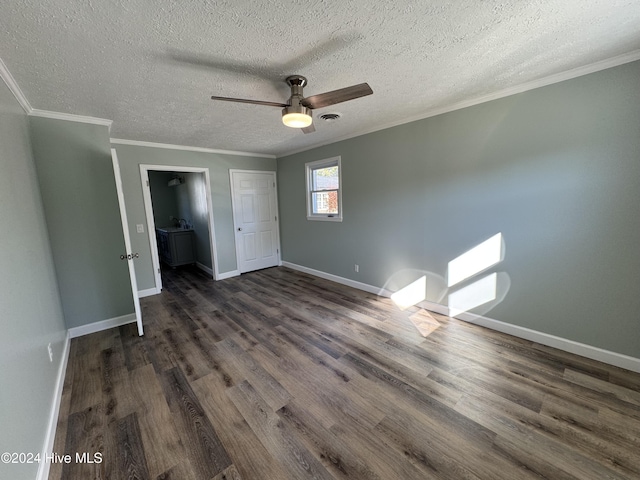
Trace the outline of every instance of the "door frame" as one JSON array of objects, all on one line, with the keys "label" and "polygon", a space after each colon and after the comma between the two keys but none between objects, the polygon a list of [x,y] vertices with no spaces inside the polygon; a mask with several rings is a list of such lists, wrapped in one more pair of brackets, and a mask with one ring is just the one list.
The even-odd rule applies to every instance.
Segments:
[{"label": "door frame", "polygon": [[121,260],[127,260],[129,275],[131,284],[135,315],[139,336],[144,335],[141,310],[138,293],[136,274],[135,271],[134,258],[137,258],[137,254],[134,255],[132,249],[123,190],[122,184],[122,180],[117,153],[115,148],[111,148],[111,153],[118,201],[125,245],[125,257],[121,256]]},{"label": "door frame", "polygon": [[160,293],[162,288],[162,281],[160,271],[160,262],[155,233],[155,223],[153,213],[153,207],[150,190],[149,181],[149,171],[169,171],[191,173],[204,173],[205,183],[206,200],[208,212],[208,223],[213,271],[213,279],[218,280],[220,275],[219,271],[215,232],[210,175],[209,168],[203,167],[193,167],[173,165],[161,165],[139,164],[140,170],[148,234],[157,293]]},{"label": "door frame", "polygon": [[235,248],[236,257],[237,271],[240,275],[241,271],[239,263],[240,255],[240,247],[237,234],[237,225],[235,212],[236,208],[233,175],[235,173],[244,173],[267,174],[272,176],[275,200],[276,218],[276,238],[277,260],[277,265],[282,266],[279,224],[279,214],[277,182],[277,175],[275,171],[248,170],[242,169],[229,169],[229,174],[232,208],[233,227]]}]

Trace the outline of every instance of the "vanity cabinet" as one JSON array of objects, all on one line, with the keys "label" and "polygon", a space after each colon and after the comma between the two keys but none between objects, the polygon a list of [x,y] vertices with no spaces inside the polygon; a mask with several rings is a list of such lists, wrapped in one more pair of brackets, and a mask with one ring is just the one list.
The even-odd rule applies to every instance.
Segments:
[{"label": "vanity cabinet", "polygon": [[194,232],[192,229],[169,228],[157,228],[156,232],[159,256],[161,261],[171,267],[176,267],[181,265],[192,264],[196,263],[196,250]]}]

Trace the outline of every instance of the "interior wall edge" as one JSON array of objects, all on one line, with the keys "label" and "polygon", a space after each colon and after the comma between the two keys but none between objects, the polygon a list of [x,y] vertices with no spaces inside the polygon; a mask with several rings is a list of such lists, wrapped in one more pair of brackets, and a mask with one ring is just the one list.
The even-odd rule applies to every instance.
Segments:
[{"label": "interior wall edge", "polygon": [[30,114],[33,110],[33,109],[28,100],[22,91],[17,82],[8,69],[6,65],[0,57],[0,76],[21,107],[22,107],[26,114]]},{"label": "interior wall edge", "polygon": [[53,111],[36,109],[32,109],[29,113],[30,116],[54,119],[81,123],[85,123],[103,126],[106,126],[110,132],[113,122],[112,120],[82,115],[64,113]]},{"label": "interior wall edge", "polygon": [[233,277],[241,275],[239,270],[231,270],[233,271],[223,272],[218,275],[218,281]]},{"label": "interior wall edge", "polygon": [[[45,458],[53,452],[54,442],[56,433],[59,414],[63,390],[70,350],[70,345],[71,337],[69,331],[67,331],[59,366],[55,384],[49,418],[44,442],[40,457]],[[40,461],[36,479],[39,480],[45,480],[48,478],[51,462],[47,461]]]},{"label": "interior wall edge", "polygon": [[142,290],[138,290],[137,295],[138,293],[138,298],[143,298],[149,296],[155,295],[161,293],[161,289],[155,288],[156,287]]},{"label": "interior wall edge", "polygon": [[209,275],[214,276],[214,272],[213,269],[210,268],[203,264],[199,262],[196,262],[196,267],[203,271]]},{"label": "interior wall edge", "polygon": [[106,330],[128,324],[136,322],[135,312],[122,316],[103,320],[74,327],[68,329],[71,338],[74,338]]}]

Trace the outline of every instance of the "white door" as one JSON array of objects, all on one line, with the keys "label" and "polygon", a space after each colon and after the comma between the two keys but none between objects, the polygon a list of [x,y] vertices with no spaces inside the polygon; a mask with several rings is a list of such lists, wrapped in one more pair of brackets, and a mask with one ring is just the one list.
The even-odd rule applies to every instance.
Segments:
[{"label": "white door", "polygon": [[125,207],[120,170],[117,155],[115,149],[111,149],[113,166],[121,217],[126,250],[120,258],[123,261],[127,261],[128,265],[133,297],[134,307],[138,332],[141,337],[144,334],[143,329],[141,311],[138,294],[137,282],[135,272],[134,259],[138,258],[138,254],[132,252],[131,244]]},{"label": "white door", "polygon": [[252,171],[230,170],[234,224],[238,270],[242,273],[279,265],[279,243],[276,196],[275,179],[275,172],[258,172]]}]

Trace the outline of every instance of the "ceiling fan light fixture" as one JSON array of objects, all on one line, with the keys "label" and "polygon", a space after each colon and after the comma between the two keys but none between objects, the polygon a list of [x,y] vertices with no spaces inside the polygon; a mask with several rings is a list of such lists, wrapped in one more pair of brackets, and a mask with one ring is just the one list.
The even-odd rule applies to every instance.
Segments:
[{"label": "ceiling fan light fixture", "polygon": [[[315,129],[311,112],[314,109],[326,107],[373,94],[371,87],[366,83],[351,86],[332,91],[305,97],[303,93],[303,88],[307,83],[307,79],[300,75],[294,75],[286,78],[286,82],[291,90],[291,95],[286,103],[217,96],[211,96],[211,100],[216,100],[276,107],[282,108],[282,120],[284,125],[292,128],[301,129],[302,133],[313,133]],[[328,121],[337,119],[340,114],[325,114],[322,118]]]},{"label": "ceiling fan light fixture", "polygon": [[293,128],[306,128],[312,124],[312,118],[310,109],[301,105],[296,106],[287,106],[282,111],[282,120],[284,125]]}]

